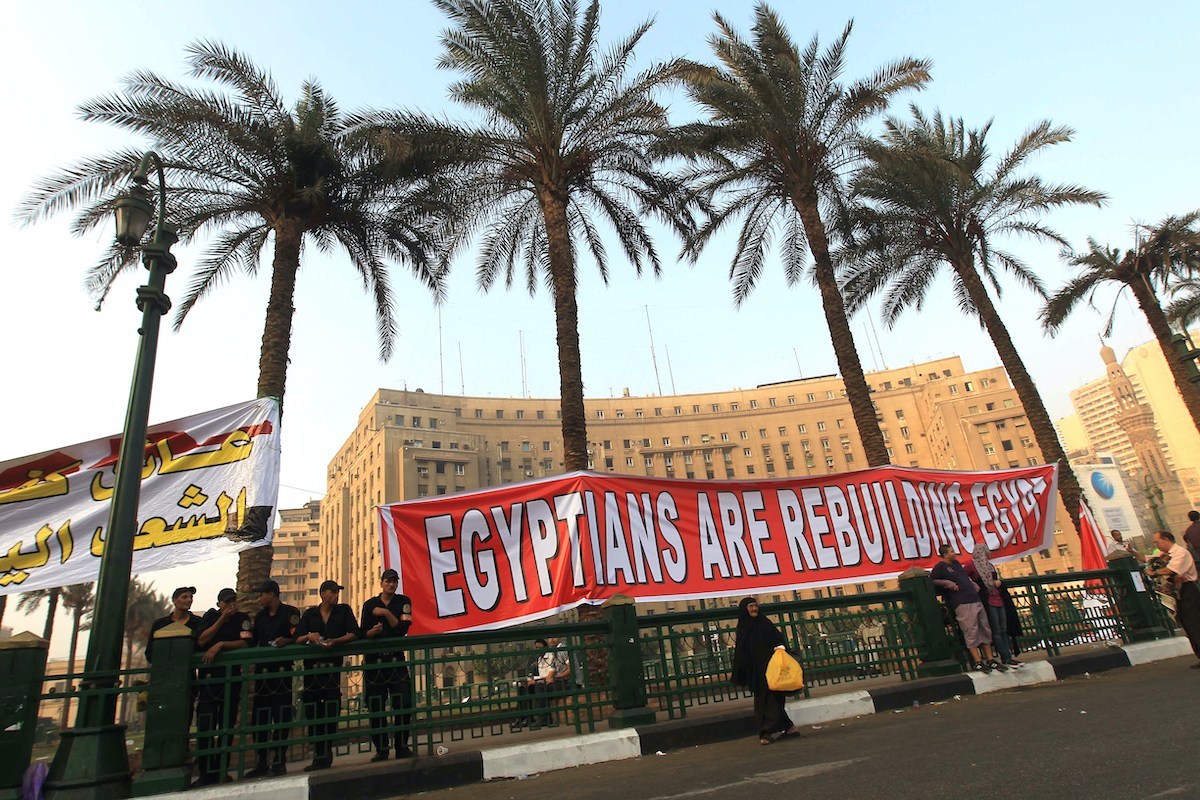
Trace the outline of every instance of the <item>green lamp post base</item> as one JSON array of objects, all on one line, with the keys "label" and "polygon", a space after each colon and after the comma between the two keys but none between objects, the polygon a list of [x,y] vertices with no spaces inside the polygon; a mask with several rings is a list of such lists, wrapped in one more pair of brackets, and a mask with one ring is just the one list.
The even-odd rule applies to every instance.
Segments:
[{"label": "green lamp post base", "polygon": [[131,795],[131,777],[125,740],[125,725],[114,724],[97,727],[68,729],[62,732],[60,744],[45,783],[45,797],[49,800],[123,800]]}]

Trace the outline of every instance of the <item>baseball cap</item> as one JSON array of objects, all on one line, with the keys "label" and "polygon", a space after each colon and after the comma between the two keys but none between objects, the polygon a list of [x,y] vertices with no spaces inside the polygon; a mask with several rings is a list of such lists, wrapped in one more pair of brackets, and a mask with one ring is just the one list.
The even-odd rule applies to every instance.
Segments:
[{"label": "baseball cap", "polygon": [[394,569],[389,568],[383,572],[381,576],[381,580],[398,580],[399,578],[398,572]]},{"label": "baseball cap", "polygon": [[344,589],[344,587],[333,580],[326,580],[320,585],[319,592],[324,592],[328,590],[335,590],[340,591]]},{"label": "baseball cap", "polygon": [[232,600],[236,600],[237,596],[236,592],[231,588],[224,588],[218,593],[217,598],[218,602],[227,602]]},{"label": "baseball cap", "polygon": [[172,600],[176,599],[180,596],[189,593],[194,595],[197,589],[193,586],[186,586],[184,587],[180,587],[175,589],[172,594]]},{"label": "baseball cap", "polygon": [[256,586],[254,591],[258,594],[267,593],[278,595],[280,594],[280,586],[275,580],[266,580]]}]

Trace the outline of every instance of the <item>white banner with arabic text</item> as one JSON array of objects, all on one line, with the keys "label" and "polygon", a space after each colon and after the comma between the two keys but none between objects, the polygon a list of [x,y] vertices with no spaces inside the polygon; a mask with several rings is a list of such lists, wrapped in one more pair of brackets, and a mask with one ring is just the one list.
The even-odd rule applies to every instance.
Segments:
[{"label": "white banner with arabic text", "polygon": [[[271,543],[278,490],[280,456],[278,403],[264,398],[152,426],[147,435],[133,567],[136,574],[202,561]],[[91,581],[97,577],[104,545],[121,437],[117,435],[0,463],[0,595]]]}]

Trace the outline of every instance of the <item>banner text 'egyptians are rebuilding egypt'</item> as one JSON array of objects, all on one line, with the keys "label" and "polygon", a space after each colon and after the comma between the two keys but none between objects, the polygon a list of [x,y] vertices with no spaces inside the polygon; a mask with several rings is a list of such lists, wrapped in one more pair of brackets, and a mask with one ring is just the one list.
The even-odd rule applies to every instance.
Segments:
[{"label": "banner text 'egyptians are rebuilding egypt'", "polygon": [[967,555],[978,541],[986,544],[995,562],[1009,561],[1052,546],[1058,472],[1053,464],[989,472],[951,472],[892,467],[794,480],[736,481],[693,481],[579,473],[467,493],[382,506],[378,509],[384,566],[400,571],[402,591],[414,600],[413,634],[496,628],[544,617],[586,603],[599,603],[619,593],[643,601],[738,595],[883,580],[936,561],[939,544],[947,543]]}]

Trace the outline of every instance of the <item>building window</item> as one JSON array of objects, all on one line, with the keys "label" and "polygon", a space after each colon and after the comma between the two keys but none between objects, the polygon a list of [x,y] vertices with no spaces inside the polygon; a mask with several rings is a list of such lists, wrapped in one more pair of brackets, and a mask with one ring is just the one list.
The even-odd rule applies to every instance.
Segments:
[{"label": "building window", "polygon": [[964,381],[964,390],[967,392],[972,392],[974,387],[972,381]]},{"label": "building window", "polygon": [[478,408],[474,410],[475,418],[479,419],[483,418],[484,413],[482,408]]},{"label": "building window", "polygon": [[653,456],[645,456],[644,459],[644,466],[648,468],[653,466]]},{"label": "building window", "polygon": [[826,399],[831,400],[835,398],[835,396],[834,391],[830,390],[826,390]]},{"label": "building window", "polygon": [[750,408],[753,409],[757,409],[758,407],[758,401],[755,399],[751,399],[750,404]]},{"label": "building window", "polygon": [[807,433],[807,427],[805,424],[801,424],[799,425],[798,426],[798,433],[803,434]]},{"label": "building window", "polygon": [[845,429],[845,419],[836,419],[836,427],[840,429]]},{"label": "building window", "polygon": [[455,476],[465,476],[466,472],[465,465],[461,464],[455,464]]},{"label": "building window", "polygon": [[655,417],[662,416],[662,409],[660,408],[655,408],[654,413]]},{"label": "building window", "polygon": [[695,403],[692,407],[692,412],[695,413],[700,413],[701,409],[700,405]]},{"label": "building window", "polygon": [[669,447],[671,446],[671,442],[669,437],[663,437],[662,440],[662,446],[665,447]]},{"label": "building window", "polygon": [[825,459],[827,469],[834,469],[835,466],[833,457],[829,457]]},{"label": "building window", "polygon": [[536,412],[536,419],[541,420],[545,419],[545,414],[544,410],[539,410],[537,411]]},{"label": "building window", "polygon": [[703,453],[703,461],[706,463],[712,463],[712,454],[709,450]]},{"label": "building window", "polygon": [[749,448],[744,448],[743,453],[745,457],[751,457],[752,455],[752,450]]},{"label": "building window", "polygon": [[823,438],[819,441],[821,441],[822,450],[828,453],[831,449],[830,444],[830,440],[827,438]]},{"label": "building window", "polygon": [[634,465],[634,458],[632,457],[626,457],[625,461],[627,467],[633,467]]},{"label": "building window", "polygon": [[635,409],[635,417],[638,418],[644,418],[644,411],[641,409]]},{"label": "building window", "polygon": [[1001,440],[1001,444],[1004,451],[1010,452],[1014,449],[1012,440]]},{"label": "building window", "polygon": [[605,457],[605,464],[606,468],[610,470],[614,469],[614,460],[610,457]]},{"label": "building window", "polygon": [[958,395],[958,388],[957,384],[949,384],[949,394],[954,395]]},{"label": "building window", "polygon": [[665,465],[669,468],[673,467],[673,456],[667,455],[664,460],[665,460]]},{"label": "building window", "polygon": [[516,419],[523,419],[525,418],[525,414],[524,410],[519,409],[515,412],[516,414]]},{"label": "building window", "polygon": [[794,395],[790,395],[786,398],[788,406],[789,405],[793,405],[796,403],[796,399]]},{"label": "building window", "polygon": [[815,400],[815,394],[813,393],[807,393],[806,396],[806,400],[809,402],[814,402]]},{"label": "building window", "polygon": [[726,432],[724,432],[720,434],[721,441],[726,442],[730,441],[729,440],[729,434]]},{"label": "building window", "polygon": [[673,410],[674,415],[678,415],[677,416],[682,414],[682,407],[680,406],[675,406],[674,405]]},{"label": "building window", "polygon": [[602,409],[598,409],[597,411],[596,409],[595,415],[597,419],[604,419],[604,412]]},{"label": "building window", "polygon": [[749,437],[748,431],[743,430],[739,432],[739,438],[742,440],[747,440]]},{"label": "building window", "polygon": [[682,444],[685,445],[690,445],[691,443],[690,435],[684,435],[682,438]]},{"label": "building window", "polygon": [[818,421],[817,426],[817,431],[826,431],[826,423],[823,421]]},{"label": "building window", "polygon": [[645,437],[642,441],[642,446],[648,449],[651,445],[650,439]]},{"label": "building window", "polygon": [[711,408],[712,412],[719,412],[720,410],[720,405],[716,403],[712,403]]},{"label": "building window", "polygon": [[967,410],[969,414],[977,414],[980,410],[978,405],[970,405]]},{"label": "building window", "polygon": [[901,420],[905,419],[905,413],[903,409],[896,409],[896,418]]},{"label": "building window", "polygon": [[784,455],[790,454],[790,444],[786,442],[781,444],[781,450]]},{"label": "building window", "polygon": [[755,465],[747,465],[746,470],[748,475],[754,475],[756,471]]},{"label": "building window", "polygon": [[552,450],[552,443],[549,441],[542,441],[542,447],[543,451],[548,452]]},{"label": "building window", "polygon": [[737,411],[740,409],[740,405],[738,402],[734,402],[730,404],[730,407],[731,411]]},{"label": "building window", "polygon": [[915,454],[915,447],[912,443],[905,444],[905,449],[906,453],[911,454]]},{"label": "building window", "polygon": [[625,413],[623,409],[618,409],[615,413],[616,419],[625,419]]},{"label": "building window", "polygon": [[984,453],[987,455],[995,455],[995,450],[994,446],[990,445],[984,445]]},{"label": "building window", "polygon": [[901,436],[906,439],[910,437],[910,432],[908,426],[902,426],[900,429]]}]

